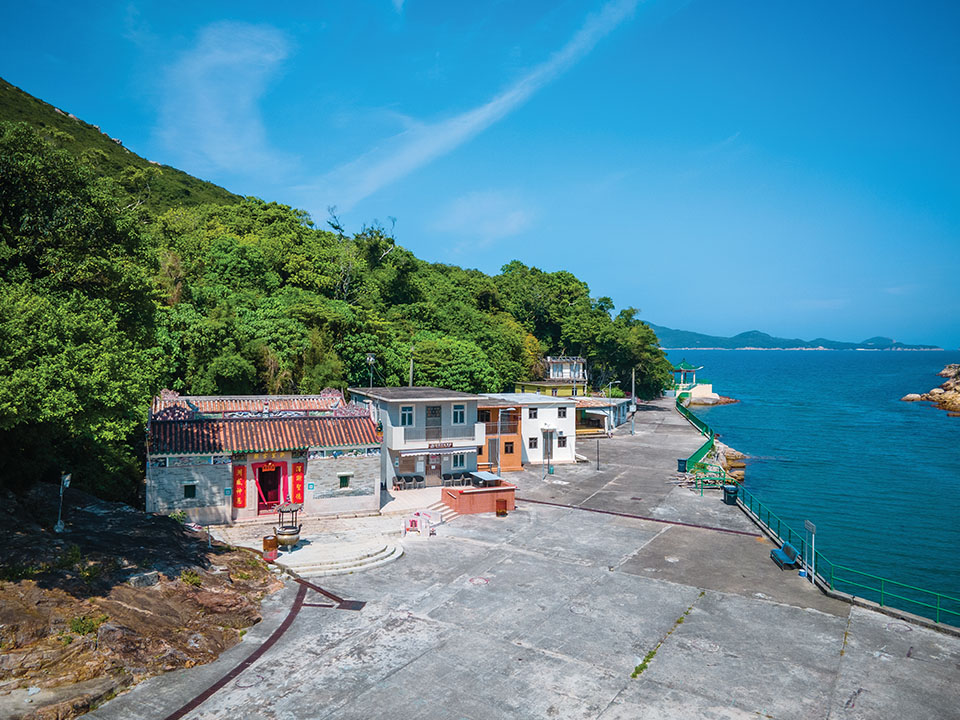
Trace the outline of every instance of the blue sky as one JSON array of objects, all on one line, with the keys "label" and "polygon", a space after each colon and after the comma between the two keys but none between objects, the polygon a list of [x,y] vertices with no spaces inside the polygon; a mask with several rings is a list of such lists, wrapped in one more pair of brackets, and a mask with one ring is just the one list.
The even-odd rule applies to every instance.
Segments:
[{"label": "blue sky", "polygon": [[467,3],[372,0],[337,3],[38,2],[7,4],[0,32],[0,76],[37,96],[98,126],[136,152],[243,193],[302,207],[321,225],[332,204],[351,230],[378,219],[420,257],[494,272],[513,258],[548,270],[569,269],[618,305],[639,307],[643,318],[662,325],[723,335],[754,329],[791,337],[859,340],[877,334],[956,348],[960,341],[960,3],[708,1],[514,2]]}]

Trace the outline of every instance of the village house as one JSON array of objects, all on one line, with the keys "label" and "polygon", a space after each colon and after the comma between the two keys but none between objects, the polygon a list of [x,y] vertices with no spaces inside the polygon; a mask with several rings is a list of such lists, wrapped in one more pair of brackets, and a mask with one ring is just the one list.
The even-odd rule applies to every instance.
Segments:
[{"label": "village house", "polygon": [[486,424],[478,421],[478,395],[433,387],[373,387],[369,388],[350,388],[351,401],[370,406],[372,416],[382,429],[383,445],[380,476],[384,488],[401,488],[439,486],[444,483],[445,475],[461,477],[465,474],[476,472],[478,449],[486,443]]},{"label": "village house", "polygon": [[523,442],[521,431],[521,417],[522,407],[505,401],[485,396],[478,403],[478,421],[485,424],[486,444],[479,447],[477,462],[479,470],[497,473],[509,472],[522,470]]},{"label": "village house", "polygon": [[533,393],[496,393],[483,396],[490,401],[496,401],[518,409],[520,418],[521,460],[524,466],[575,463],[576,423],[576,398],[544,395]]},{"label": "village house", "polygon": [[515,393],[539,393],[550,396],[559,397],[580,397],[588,395],[588,376],[586,370],[586,362],[583,357],[560,356],[544,358],[545,378],[538,380],[532,380],[518,381],[515,385]]},{"label": "village house", "polygon": [[607,436],[611,435],[614,429],[628,420],[629,416],[630,398],[609,398],[592,396],[576,398],[576,434],[580,437]]},{"label": "village house", "polygon": [[146,511],[160,513],[183,511],[190,520],[203,524],[231,523],[273,514],[280,502],[302,503],[305,515],[333,515],[345,513],[377,513],[380,505],[380,466],[381,440],[367,407],[347,404],[341,392],[328,389],[319,395],[214,397],[184,396],[165,390],[152,404],[147,427]]}]

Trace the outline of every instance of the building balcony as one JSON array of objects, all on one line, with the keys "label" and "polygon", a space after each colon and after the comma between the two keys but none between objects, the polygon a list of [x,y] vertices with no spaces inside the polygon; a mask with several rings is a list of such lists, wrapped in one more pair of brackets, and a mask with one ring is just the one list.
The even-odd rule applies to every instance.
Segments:
[{"label": "building balcony", "polygon": [[473,424],[451,425],[444,425],[431,427],[403,426],[384,426],[384,441],[388,450],[425,450],[443,447],[477,447],[485,444],[485,423],[478,422]]},{"label": "building balcony", "polygon": [[499,423],[494,421],[483,423],[486,427],[485,430],[488,437],[492,436],[518,434],[520,427],[520,422],[515,421],[504,421]]}]

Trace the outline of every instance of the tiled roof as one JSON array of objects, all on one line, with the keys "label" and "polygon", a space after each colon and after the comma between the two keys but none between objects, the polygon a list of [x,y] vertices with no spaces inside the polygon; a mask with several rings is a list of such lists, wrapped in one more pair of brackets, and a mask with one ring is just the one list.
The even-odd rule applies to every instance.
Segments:
[{"label": "tiled roof", "polygon": [[185,420],[152,420],[149,424],[148,453],[152,455],[185,454],[222,454],[236,452],[278,451],[316,447],[366,446],[379,444],[375,422],[370,417],[320,417],[263,418],[212,418]]},{"label": "tiled roof", "polygon": [[329,412],[346,404],[341,391],[329,389],[317,395],[203,396],[183,396],[171,391],[163,391],[160,396],[154,399],[151,409],[151,418],[174,419],[185,419],[192,413],[204,415],[221,415],[241,413],[261,414],[287,412],[307,414],[313,412]]}]

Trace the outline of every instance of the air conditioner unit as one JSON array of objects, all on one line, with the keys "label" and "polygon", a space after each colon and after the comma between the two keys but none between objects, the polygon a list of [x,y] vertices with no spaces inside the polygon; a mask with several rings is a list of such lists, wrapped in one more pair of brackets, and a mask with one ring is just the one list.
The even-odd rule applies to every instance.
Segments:
[{"label": "air conditioner unit", "polygon": [[564,436],[564,432],[562,429],[558,429],[558,435],[559,437],[563,437]]}]

